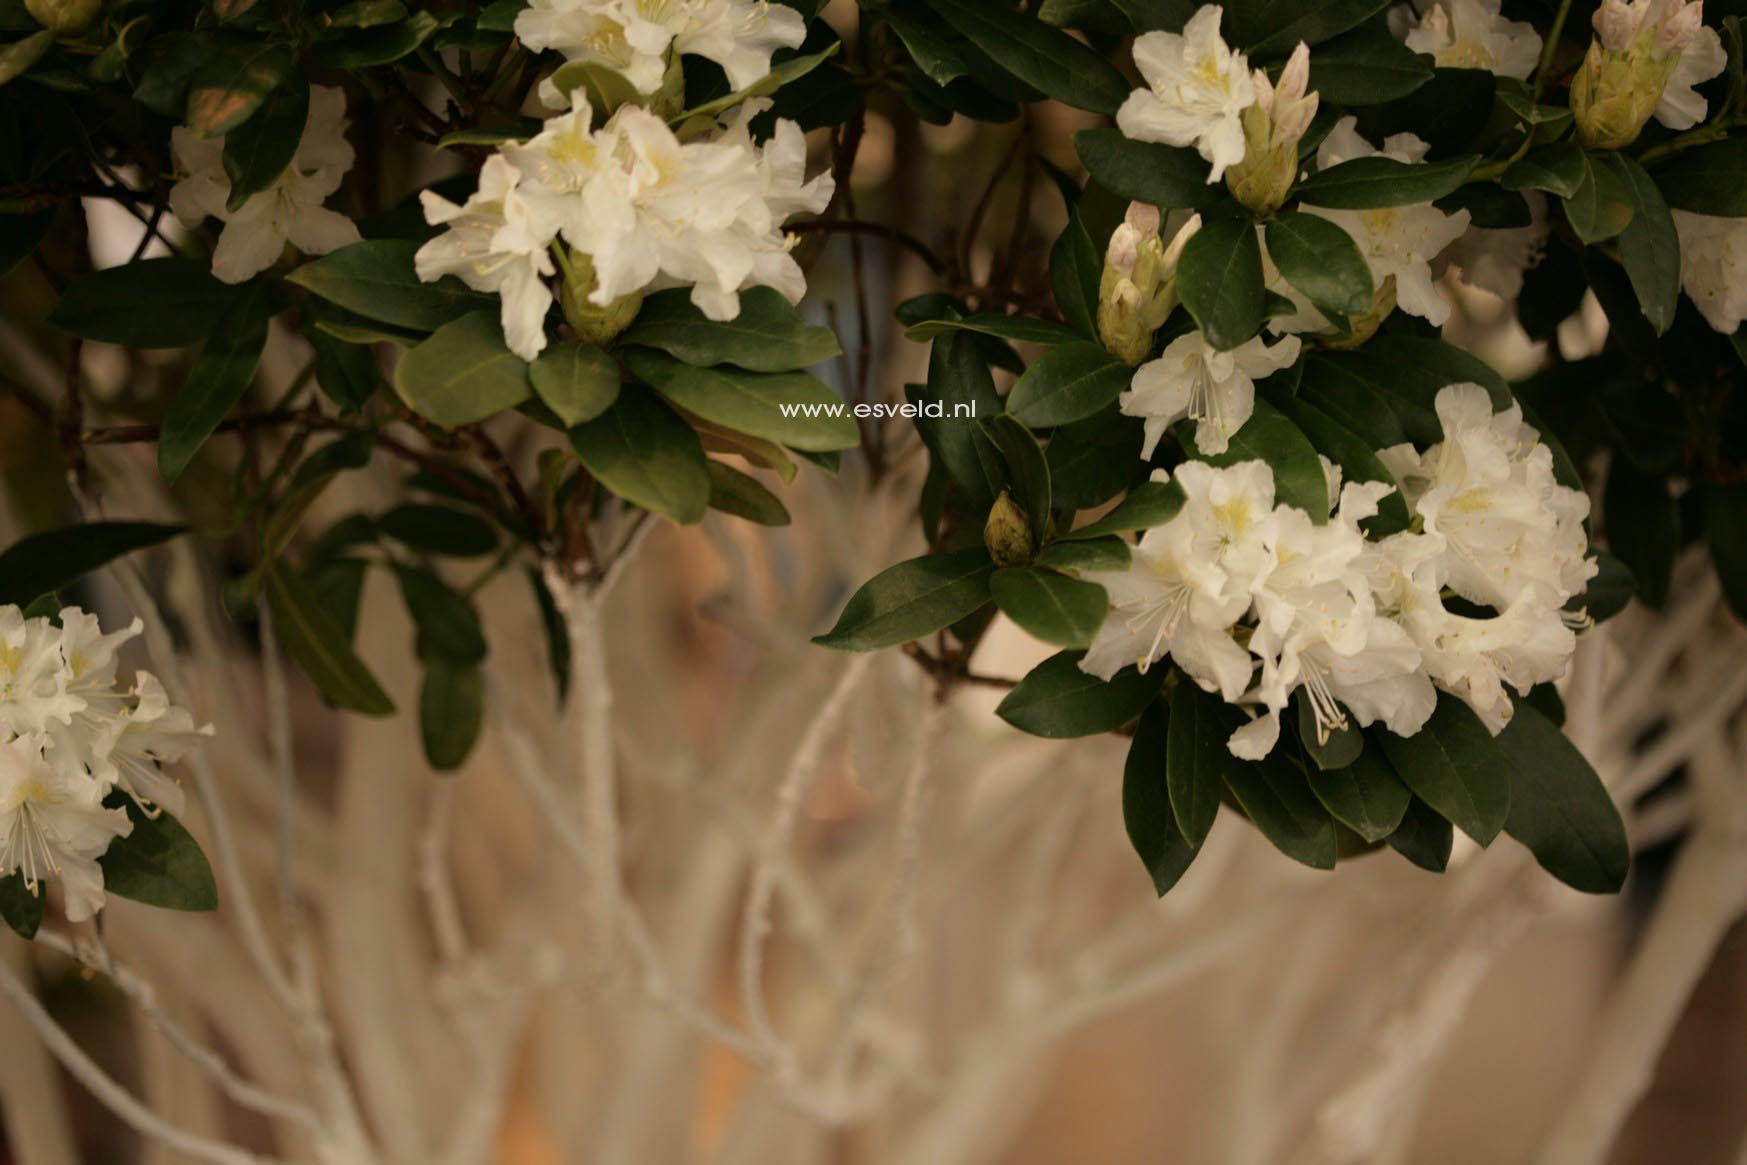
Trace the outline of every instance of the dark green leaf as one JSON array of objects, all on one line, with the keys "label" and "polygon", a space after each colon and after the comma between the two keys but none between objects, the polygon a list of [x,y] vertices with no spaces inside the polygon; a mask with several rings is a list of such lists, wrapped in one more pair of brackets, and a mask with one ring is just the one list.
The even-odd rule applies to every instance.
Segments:
[{"label": "dark green leaf", "polygon": [[534,593],[542,627],[548,645],[548,662],[554,677],[559,704],[562,705],[568,690],[570,676],[571,650],[569,635],[564,619],[549,588],[538,569],[529,566],[526,573]]},{"label": "dark green leaf", "polygon": [[1747,183],[1741,179],[1747,172],[1747,139],[1735,138],[1702,145],[1677,153],[1656,169],[1655,180],[1670,207],[1689,212],[1721,217],[1747,217]]},{"label": "dark green leaf", "polygon": [[48,318],[50,325],[83,338],[135,348],[161,348],[186,346],[209,335],[225,308],[237,297],[237,289],[216,280],[204,266],[177,255],[139,261],[91,273],[72,282]]},{"label": "dark green leaf", "polygon": [[206,441],[250,389],[266,341],[268,320],[277,308],[278,295],[270,282],[255,280],[235,291],[233,300],[220,315],[210,336],[164,416],[157,453],[159,471],[166,481],[174,482]]},{"label": "dark green leaf", "polygon": [[349,633],[325,606],[309,584],[278,561],[266,565],[263,577],[276,632],[292,656],[326,698],[337,706],[369,715],[389,715],[395,710],[392,702],[351,647]]},{"label": "dark green leaf", "polygon": [[1129,544],[1117,535],[1077,541],[1057,541],[1046,546],[1037,554],[1036,565],[1064,571],[1116,571],[1126,569],[1133,560]]},{"label": "dark green leaf", "polygon": [[1330,507],[1326,479],[1316,449],[1292,421],[1264,400],[1256,400],[1251,418],[1232,436],[1227,451],[1215,456],[1202,455],[1191,439],[1185,446],[1192,456],[1213,465],[1224,467],[1258,459],[1265,461],[1274,472],[1276,502],[1303,509],[1317,525],[1326,522]]},{"label": "dark green leaf", "polygon": [[[1734,483],[1710,489],[1707,500],[1705,528],[1711,556],[1727,602],[1738,618],[1747,621],[1747,484]],[[5,559],[0,556],[0,568],[5,567]],[[4,578],[4,570],[0,570],[0,578]]]},{"label": "dark green leaf", "polygon": [[1286,210],[1266,223],[1267,254],[1285,278],[1323,312],[1356,316],[1371,311],[1375,291],[1370,268],[1347,232],[1332,221],[1313,214]]},{"label": "dark green leaf", "polygon": [[97,522],[71,525],[26,537],[10,545],[0,556],[0,604],[25,606],[41,595],[62,589],[121,555],[159,544],[187,530],[184,526],[136,522]]},{"label": "dark green leaf", "polygon": [[1510,809],[1511,795],[1507,762],[1487,729],[1464,703],[1446,693],[1439,693],[1436,712],[1418,734],[1405,738],[1386,731],[1375,735],[1389,761],[1409,788],[1447,820],[1483,846],[1489,844],[1503,826]]},{"label": "dark green leaf", "polygon": [[1310,774],[1310,788],[1336,820],[1356,832],[1367,842],[1378,842],[1396,833],[1402,824],[1413,796],[1396,774],[1379,747],[1364,748],[1348,766]]},{"label": "dark green leaf", "polygon": [[1174,481],[1158,482],[1148,481],[1137,486],[1113,509],[1098,520],[1059,536],[1064,539],[1078,540],[1147,529],[1163,524],[1175,517],[1185,500],[1181,486]]},{"label": "dark green leaf", "polygon": [[1412,51],[1382,28],[1367,27],[1354,30],[1318,47],[1310,58],[1309,88],[1320,95],[1321,101],[1350,106],[1386,103],[1412,93],[1431,80],[1434,72],[1426,57]]},{"label": "dark green leaf", "polygon": [[1387,6],[1388,0],[1236,0],[1227,10],[1229,14],[1227,38],[1232,45],[1247,48],[1252,54],[1287,53],[1300,41],[1315,46],[1361,24]]},{"label": "dark green leaf", "polygon": [[1584,183],[1587,173],[1587,162],[1581,147],[1574,141],[1568,140],[1534,151],[1510,167],[1499,180],[1506,190],[1539,190],[1564,198],[1571,198]]},{"label": "dark green leaf", "polygon": [[21,262],[34,252],[53,224],[55,213],[50,210],[28,215],[0,215],[0,278],[4,278]]},{"label": "dark green leaf", "polygon": [[1052,504],[1050,473],[1044,453],[1026,427],[1011,415],[1001,414],[993,418],[977,422],[1000,451],[1006,464],[1013,497],[1028,516],[1034,545],[1040,545],[1045,538]]},{"label": "dark green leaf", "polygon": [[1264,321],[1266,308],[1261,252],[1254,225],[1246,219],[1216,219],[1203,226],[1184,247],[1177,275],[1177,293],[1210,345],[1221,350],[1235,348],[1255,336]]},{"label": "dark green leaf", "polygon": [[345,410],[359,411],[384,385],[373,352],[369,347],[347,344],[313,328],[306,335],[315,352],[314,372],[317,384],[324,394]]},{"label": "dark green leaf", "polygon": [[1063,317],[1082,337],[1097,339],[1095,318],[1102,261],[1083,223],[1076,212],[1070,214],[1068,223],[1052,248],[1048,262],[1053,297]]},{"label": "dark green leaf", "polygon": [[1074,38],[1024,13],[974,0],[933,0],[932,11],[1017,79],[1070,106],[1112,116],[1131,90],[1127,82],[1101,55]]},{"label": "dark green leaf", "polygon": [[286,277],[319,297],[366,318],[417,331],[431,331],[471,313],[497,309],[496,297],[475,292],[450,275],[429,283],[420,281],[414,269],[414,256],[421,244],[409,239],[368,239],[339,249],[300,266]]},{"label": "dark green leaf", "polygon": [[1569,739],[1534,706],[1519,701],[1510,723],[1496,741],[1510,765],[1511,805],[1504,829],[1529,849],[1541,866],[1567,885],[1587,893],[1612,893],[1622,888],[1631,859],[1625,828],[1615,804],[1592,767]]},{"label": "dark green leaf", "polygon": [[1171,695],[1169,741],[1166,775],[1169,802],[1178,831],[1193,846],[1200,847],[1217,816],[1227,768],[1248,764],[1231,754],[1227,744],[1233,724],[1218,695],[1205,692],[1192,680],[1180,672]]},{"label": "dark green leaf", "polygon": [[1136,476],[1143,434],[1142,425],[1136,418],[1125,417],[1117,409],[1107,409],[1096,416],[1056,429],[1045,451],[1051,479],[1053,506],[1070,511],[1101,505],[1118,495]]},{"label": "dark green leaf", "polygon": [[1463,184],[1480,160],[1474,156],[1463,156],[1430,163],[1405,163],[1380,155],[1352,159],[1318,172],[1297,187],[1295,194],[1303,203],[1341,209],[1374,209],[1430,202],[1448,195]]},{"label": "dark green leaf", "polygon": [[1195,150],[1130,139],[1114,128],[1084,130],[1074,135],[1074,148],[1088,172],[1099,184],[1126,200],[1143,202],[1163,208],[1203,209],[1213,205],[1223,193],[1219,185],[1208,183],[1209,165]]},{"label": "dark green leaf", "polygon": [[1144,863],[1160,896],[1169,891],[1185,872],[1198,851],[1199,845],[1186,839],[1174,817],[1166,786],[1167,742],[1173,717],[1167,705],[1154,701],[1141,717],[1125,763],[1122,797],[1124,824],[1132,845]]},{"label": "dark green leaf", "polygon": [[1078,341],[1053,348],[1034,361],[1015,383],[1007,399],[1007,413],[1031,428],[1050,428],[1091,417],[1109,405],[1128,387],[1133,371],[1096,343]]},{"label": "dark green leaf", "polygon": [[1584,592],[1568,603],[1568,609],[1584,609],[1592,619],[1599,623],[1615,616],[1629,603],[1635,592],[1632,572],[1615,556],[1604,551],[1593,554],[1599,568],[1596,576],[1589,580]]},{"label": "dark green leaf", "polygon": [[292,72],[296,63],[294,52],[287,44],[253,45],[220,55],[205,63],[194,75],[189,86],[185,124],[202,138],[230,133],[253,117],[266,99]]},{"label": "dark green leaf", "polygon": [[339,34],[320,41],[315,50],[316,60],[325,67],[339,69],[353,69],[393,63],[413,53],[451,18],[439,18],[427,12],[414,12],[407,20]]},{"label": "dark green leaf", "polygon": [[1261,762],[1240,761],[1224,767],[1221,774],[1238,805],[1262,833],[1282,853],[1312,868],[1333,869],[1338,859],[1338,843],[1334,821],[1309,789],[1309,778],[1301,766],[1286,755],[1287,749],[1278,748]]},{"label": "dark green leaf", "polygon": [[684,524],[700,521],[707,509],[711,491],[709,472],[699,437],[653,392],[627,385],[611,408],[594,420],[570,430],[571,443],[585,467],[607,488],[633,503]]},{"label": "dark green leaf", "polygon": [[758,480],[718,461],[711,460],[708,465],[711,482],[710,507],[761,525],[776,527],[789,525],[792,519],[781,501]]},{"label": "dark green leaf", "polygon": [[480,665],[433,659],[427,662],[420,692],[419,715],[421,739],[425,756],[432,769],[441,772],[454,771],[464,762],[478,740],[483,720],[484,688],[483,674]]},{"label": "dark green leaf", "polygon": [[202,912],[216,910],[219,901],[216,883],[210,865],[193,838],[174,816],[161,810],[149,817],[130,797],[114,791],[103,801],[107,808],[125,808],[133,827],[128,836],[115,839],[99,859],[105,892],[162,909]]},{"label": "dark green leaf", "polygon": [[870,651],[910,642],[958,622],[990,602],[989,579],[994,567],[985,549],[974,547],[906,560],[878,573],[854,593],[830,631],[813,639],[813,643],[843,651]]},{"label": "dark green leaf", "polygon": [[930,319],[909,326],[905,332],[906,338],[917,341],[930,340],[943,332],[959,330],[974,332],[1016,342],[1053,345],[1076,341],[1082,337],[1074,329],[1053,321],[989,313],[959,317]]},{"label": "dark green leaf", "polygon": [[34,891],[27,886],[22,873],[15,871],[0,878],[0,916],[15,933],[27,940],[34,939],[42,921],[44,909],[40,886]]},{"label": "dark green leaf", "polygon": [[498,540],[491,524],[479,516],[444,506],[425,503],[407,503],[396,507],[381,515],[377,522],[379,531],[422,553],[454,557],[479,557],[494,553],[498,548]]},{"label": "dark green leaf", "polygon": [[997,570],[990,579],[989,590],[998,607],[1023,629],[1040,640],[1059,647],[1082,648],[1089,646],[1109,610],[1109,600],[1102,586],[1068,577],[1055,571],[1033,567],[1015,567]]},{"label": "dark green leaf", "polygon": [[593,419],[607,409],[618,397],[621,375],[617,363],[602,350],[591,345],[559,343],[549,345],[529,367],[529,380],[536,394],[569,428]]},{"label": "dark green leaf", "polygon": [[355,636],[363,588],[369,564],[362,559],[350,558],[337,558],[314,560],[312,555],[312,562],[304,568],[303,574],[312,594],[322,607],[334,618],[347,642],[352,642]]},{"label": "dark green leaf", "polygon": [[226,208],[232,212],[238,211],[251,196],[270,187],[291,163],[300,143],[308,117],[310,96],[308,83],[296,77],[272,95],[258,113],[241,126],[224,137],[223,165],[231,186]]},{"label": "dark green leaf", "polygon": [[1317,771],[1311,773],[1312,783],[1316,781],[1318,773],[1344,768],[1354,763],[1363,754],[1364,742],[1360,730],[1351,724],[1341,728],[1330,727],[1325,734],[1318,726],[1305,689],[1301,688],[1294,694],[1293,703],[1301,747]]},{"label": "dark green leaf", "polygon": [[1635,203],[1634,190],[1626,182],[1621,171],[1597,159],[1586,155],[1584,176],[1577,189],[1564,199],[1566,217],[1579,239],[1588,244],[1601,242],[1619,235],[1631,221]]},{"label": "dark green leaf", "polygon": [[771,440],[798,450],[821,452],[852,448],[859,443],[859,431],[853,416],[849,415],[841,399],[819,379],[806,372],[756,373],[729,366],[699,368],[653,350],[632,349],[624,353],[628,369],[686,412],[733,431]]},{"label": "dark green leaf", "polygon": [[[1395,486],[1395,480],[1376,455],[1371,444],[1331,417],[1304,397],[1281,394],[1273,399],[1279,410],[1303,432],[1318,453],[1328,457],[1340,467],[1344,481],[1374,481]],[[1407,528],[1411,521],[1405,502],[1397,489],[1380,499],[1377,514],[1361,523],[1364,529],[1371,537],[1380,538]]]},{"label": "dark green leaf", "polygon": [[1632,217],[1618,238],[1620,255],[1641,309],[1658,336],[1672,327],[1681,289],[1680,246],[1672,216],[1655,183],[1636,161],[1623,154],[1612,154],[1607,160],[1632,201]]},{"label": "dark green leaf", "polygon": [[1012,725],[1030,734],[1048,738],[1084,737],[1112,731],[1138,716],[1152,700],[1161,685],[1164,668],[1142,674],[1132,667],[1123,669],[1109,683],[1083,671],[1078,666],[1084,652],[1064,651],[1036,666],[998,705],[995,713]]},{"label": "dark green leaf", "polygon": [[487,646],[481,625],[469,599],[451,587],[430,569],[396,564],[394,570],[404,603],[417,628],[419,657],[427,661],[440,659],[458,663],[476,663],[485,657]]},{"label": "dark green leaf", "polygon": [[621,343],[659,349],[687,364],[702,366],[730,364],[755,372],[785,372],[818,364],[841,353],[838,341],[830,329],[807,324],[781,294],[767,287],[755,287],[740,293],[740,314],[731,321],[712,321],[693,305],[685,288],[662,291],[648,297],[629,329],[619,337]]},{"label": "dark green leaf", "polygon": [[940,409],[939,417],[921,416],[914,421],[918,432],[937,462],[963,496],[968,511],[984,514],[1006,482],[1003,466],[992,442],[970,418],[995,416],[1002,411],[1002,399],[996,394],[988,363],[980,356],[972,334],[942,334],[933,341],[926,386],[906,386],[907,401],[920,407]]},{"label": "dark green leaf", "polygon": [[1415,865],[1432,872],[1441,873],[1446,869],[1453,848],[1453,830],[1451,824],[1418,797],[1412,797],[1399,827],[1387,839],[1389,845]]},{"label": "dark green leaf", "polygon": [[1630,568],[1639,595],[1650,606],[1660,610],[1668,599],[1675,558],[1681,545],[1681,523],[1679,509],[1665,478],[1641,474],[1624,458],[1616,457],[1609,468],[1603,504],[1608,547]]},{"label": "dark green leaf", "polygon": [[496,313],[479,312],[443,325],[428,338],[404,354],[394,372],[393,383],[400,398],[418,414],[441,425],[456,426],[477,422],[518,404],[531,394],[527,363],[506,347]]}]

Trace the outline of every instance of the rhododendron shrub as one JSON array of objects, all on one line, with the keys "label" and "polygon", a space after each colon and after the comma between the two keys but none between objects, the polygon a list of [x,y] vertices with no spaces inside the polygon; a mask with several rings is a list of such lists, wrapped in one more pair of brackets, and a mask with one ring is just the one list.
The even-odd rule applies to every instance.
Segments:
[{"label": "rhododendron shrub", "polygon": [[[661,523],[789,523],[785,491],[803,473],[843,490],[897,483],[921,551],[842,592],[836,613],[786,630],[838,651],[903,650],[944,696],[965,682],[1010,687],[996,711],[1013,728],[1047,738],[1130,737],[1123,798],[1128,834],[1160,894],[1184,875],[1214,826],[1255,829],[1286,856],[1320,869],[1389,847],[1420,868],[1443,870],[1458,830],[1482,847],[1508,833],[1565,884],[1610,893],[1628,876],[1628,836],[1606,788],[1556,729],[1576,644],[1631,597],[1661,605],[1682,546],[1705,544],[1735,610],[1747,613],[1747,110],[1740,20],[1692,0],[1522,2],[915,0],[500,0],[496,2],[30,0],[0,5],[0,248],[9,330],[54,353],[48,390],[36,365],[0,368],[7,422],[54,461],[0,566],[0,911],[28,937],[51,908],[86,923],[113,893],[184,910],[216,905],[212,869],[182,825],[180,771],[211,735],[192,687],[119,666],[130,630],[104,633],[82,606],[100,570],[131,580],[152,546],[199,539],[231,619],[294,662],[340,715],[413,718],[430,768],[460,768],[489,725],[480,588],[515,576],[563,702],[600,661],[571,654],[638,533]],[[893,153],[923,124],[1012,144],[989,186],[920,227],[901,199],[855,199],[856,159],[873,126]],[[365,579],[389,586],[417,630],[418,707],[399,709],[356,647]],[[1505,373],[1462,345],[1462,303],[1489,295],[1538,350]],[[171,523],[117,489],[91,450],[142,447],[185,515]],[[998,615],[1056,652],[1022,677],[983,674],[972,665]],[[335,485],[388,462],[404,468],[394,492],[364,505]],[[867,310],[873,251],[906,295],[891,313]],[[875,337],[902,332],[916,382],[871,358]],[[110,357],[126,372],[94,395],[87,366]],[[817,289],[854,283],[855,319]],[[289,353],[296,375],[268,376],[266,352]]]}]

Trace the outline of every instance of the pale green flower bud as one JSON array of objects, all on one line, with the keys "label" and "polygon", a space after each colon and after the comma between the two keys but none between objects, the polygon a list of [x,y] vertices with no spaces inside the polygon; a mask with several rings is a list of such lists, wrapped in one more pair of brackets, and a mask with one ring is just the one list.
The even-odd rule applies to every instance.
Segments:
[{"label": "pale green flower bud", "polygon": [[1025,565],[1031,561],[1036,549],[1028,515],[1011,497],[1008,491],[1003,490],[990,509],[984,528],[984,544],[997,566],[1008,567]]},{"label": "pale green flower bud", "polygon": [[1175,276],[1183,245],[1200,225],[1199,215],[1190,220],[1166,248],[1159,235],[1160,217],[1156,208],[1139,202],[1132,203],[1124,221],[1112,234],[1100,283],[1097,323],[1100,338],[1110,353],[1131,366],[1141,364],[1151,352],[1154,335],[1176,305]]},{"label": "pale green flower bud", "polygon": [[643,296],[641,291],[618,297],[604,307],[593,302],[588,298],[597,287],[597,279],[591,257],[585,253],[560,247],[556,251],[564,273],[559,300],[565,318],[584,343],[603,346],[618,336],[634,319],[642,304]]},{"label": "pale green flower bud", "polygon": [[1690,46],[1702,27],[1702,4],[1673,0],[1657,7],[1606,0],[1591,21],[1596,34],[1573,81],[1569,100],[1580,142],[1591,149],[1618,150],[1631,145],[1655,113],[1684,50]]},{"label": "pale green flower bud", "polygon": [[1225,171],[1225,182],[1235,198],[1258,216],[1267,217],[1280,208],[1298,174],[1298,145],[1318,109],[1319,95],[1308,91],[1309,48],[1301,41],[1282,70],[1278,84],[1272,83],[1260,69],[1252,75],[1257,101],[1242,111],[1240,118],[1245,137],[1244,160]]},{"label": "pale green flower bud", "polygon": [[41,25],[58,33],[67,34],[79,32],[90,25],[101,9],[101,0],[25,0],[25,6],[30,15]]}]

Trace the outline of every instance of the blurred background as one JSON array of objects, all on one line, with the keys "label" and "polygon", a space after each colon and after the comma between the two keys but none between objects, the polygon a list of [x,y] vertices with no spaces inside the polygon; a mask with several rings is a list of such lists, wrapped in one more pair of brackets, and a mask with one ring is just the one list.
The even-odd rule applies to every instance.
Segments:
[{"label": "blurred background", "polygon": [[[247,565],[242,547],[215,530],[240,461],[275,450],[275,434],[215,443],[171,492],[157,479],[150,444],[119,441],[88,449],[98,496],[73,498],[58,433],[0,392],[0,544],[86,511],[193,522],[211,536],[143,556],[137,586],[105,576],[70,598],[122,624],[150,593],[176,648],[170,661],[130,644],[129,664],[182,673],[196,716],[219,726],[210,754],[223,807],[197,798],[187,817],[211,854],[219,816],[235,839],[216,916],[169,916],[115,901],[95,927],[48,926],[52,941],[0,940],[89,1064],[71,1073],[21,1012],[0,1002],[0,1123],[18,1165],[248,1160],[545,1165],[708,1162],[840,1165],[1308,1163],[1726,1165],[1747,1161],[1747,684],[1747,635],[1723,608],[1706,562],[1684,561],[1664,612],[1635,608],[1586,637],[1564,690],[1569,731],[1622,801],[1637,856],[1626,893],[1597,900],[1560,888],[1513,845],[1458,849],[1446,876],[1427,875],[1385,848],[1322,873],[1296,867],[1233,818],[1178,886],[1158,901],[1121,828],[1122,738],[1054,743],[1022,736],[993,717],[998,687],[960,689],[942,706],[922,670],[899,653],[849,659],[810,646],[856,583],[922,546],[914,515],[924,458],[905,421],[880,429],[834,481],[810,469],[779,491],[796,519],[777,531],[722,518],[642,537],[603,606],[616,773],[614,925],[592,927],[586,854],[598,841],[579,777],[590,725],[555,693],[537,610],[513,571],[478,592],[492,645],[486,739],[455,776],[425,770],[413,718],[338,718],[218,595]],[[852,188],[843,217],[883,228],[806,231],[810,313],[838,329],[846,355],[827,374],[849,398],[892,400],[925,374],[926,346],[903,340],[893,305],[942,287],[982,304],[1048,312],[1047,250],[1066,218],[1049,169],[1079,173],[1069,135],[1090,123],[1054,105],[993,126],[880,100],[868,108],[854,149],[816,133],[817,166],[836,165]],[[57,400],[68,349],[42,322],[73,247],[99,267],[127,261],[143,228],[116,204],[88,199],[44,254],[0,281],[0,359],[7,381]],[[1598,351],[1607,324],[1592,301],[1537,343],[1504,299],[1464,282],[1460,243],[1443,282],[1458,309],[1445,334],[1514,377]],[[155,421],[187,357],[85,344],[78,355],[90,428]],[[352,134],[367,162],[342,194],[360,216],[448,173],[362,104]],[[417,705],[413,635],[386,579],[371,574],[359,629],[359,649],[403,709]],[[400,467],[380,464],[324,494],[310,528],[405,495]],[[976,672],[1015,678],[1051,651],[1003,623],[981,645]],[[277,401],[306,357],[299,338],[275,332],[256,396]],[[530,472],[552,435],[511,418],[494,432]],[[90,1072],[138,1097],[148,1119],[94,1097]],[[1536,256],[1534,229],[1479,250]],[[839,1],[826,17],[853,41],[856,9]],[[238,916],[237,894],[250,895],[262,932]]]}]

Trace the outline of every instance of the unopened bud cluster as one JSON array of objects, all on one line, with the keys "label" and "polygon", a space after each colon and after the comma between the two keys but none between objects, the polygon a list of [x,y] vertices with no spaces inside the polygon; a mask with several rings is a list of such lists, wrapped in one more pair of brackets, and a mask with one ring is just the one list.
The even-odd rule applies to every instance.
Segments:
[{"label": "unopened bud cluster", "polygon": [[1618,150],[1631,145],[1656,110],[1683,51],[1692,44],[1702,28],[1703,1],[1606,0],[1593,17],[1595,37],[1572,84],[1570,101],[1579,140],[1592,149]]},{"label": "unopened bud cluster", "polygon": [[1200,215],[1192,216],[1166,246],[1160,235],[1160,214],[1156,207],[1137,202],[1131,204],[1123,222],[1112,233],[1100,282],[1097,322],[1099,335],[1109,353],[1131,366],[1139,365],[1150,354],[1155,334],[1177,304],[1176,272],[1184,246],[1200,227]]},{"label": "unopened bud cluster", "polygon": [[1264,71],[1255,70],[1252,79],[1256,100],[1240,113],[1246,148],[1242,161],[1227,168],[1224,175],[1227,187],[1238,201],[1260,217],[1271,215],[1282,205],[1298,173],[1299,144],[1319,107],[1319,95],[1308,91],[1310,49],[1301,41],[1282,70],[1278,83],[1271,83]]}]

